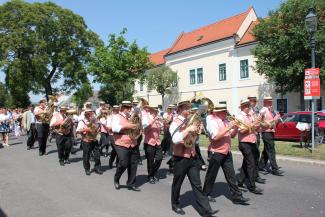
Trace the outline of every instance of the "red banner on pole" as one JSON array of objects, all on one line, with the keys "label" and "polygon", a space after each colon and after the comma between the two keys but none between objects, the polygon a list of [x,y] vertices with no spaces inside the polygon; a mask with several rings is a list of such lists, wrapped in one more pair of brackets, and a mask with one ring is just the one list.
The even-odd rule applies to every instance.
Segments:
[{"label": "red banner on pole", "polygon": [[311,68],[309,69],[305,69],[304,91],[304,99],[316,99],[320,97],[320,81],[319,77],[320,73],[320,69],[318,68]]}]

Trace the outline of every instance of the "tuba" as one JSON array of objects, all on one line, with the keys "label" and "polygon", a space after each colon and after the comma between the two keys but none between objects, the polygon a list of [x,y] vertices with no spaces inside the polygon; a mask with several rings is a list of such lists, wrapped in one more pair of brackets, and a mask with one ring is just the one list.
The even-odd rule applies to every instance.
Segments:
[{"label": "tuba", "polygon": [[144,107],[142,106],[148,105],[148,101],[147,100],[143,98],[139,98],[139,102],[137,106],[134,109],[130,117],[130,122],[133,124],[137,125],[136,129],[133,129],[129,131],[129,135],[133,141],[137,139],[141,136],[142,132],[142,123],[140,115],[141,109]]},{"label": "tuba", "polygon": [[184,146],[187,148],[191,148],[194,144],[200,133],[200,128],[202,123],[205,129],[206,125],[205,118],[203,118],[207,113],[213,110],[214,106],[213,102],[208,98],[204,97],[199,97],[201,98],[195,98],[191,100],[191,103],[198,104],[198,110],[194,113],[189,116],[187,125],[185,126],[188,127],[194,125],[196,125],[198,129],[196,132],[189,133],[183,140],[184,140]]},{"label": "tuba", "polygon": [[87,123],[87,127],[91,129],[91,132],[90,132],[85,135],[85,139],[90,140],[95,140],[97,139],[97,135],[99,131],[99,126],[96,122],[96,118],[92,118],[90,122],[89,123],[88,125]]},{"label": "tuba", "polygon": [[48,95],[49,101],[48,99],[46,110],[45,108],[46,113],[45,114],[41,114],[40,117],[40,122],[45,123],[49,123],[53,115],[54,111],[54,105],[56,101],[57,103],[57,97],[53,95]]}]

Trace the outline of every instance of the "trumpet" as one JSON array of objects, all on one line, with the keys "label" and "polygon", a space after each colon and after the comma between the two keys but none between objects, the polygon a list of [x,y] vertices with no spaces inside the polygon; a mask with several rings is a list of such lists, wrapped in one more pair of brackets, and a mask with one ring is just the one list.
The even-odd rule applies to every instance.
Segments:
[{"label": "trumpet", "polygon": [[227,113],[227,117],[225,118],[229,121],[234,121],[236,126],[240,129],[248,130],[248,132],[253,132],[251,131],[255,130],[255,126],[254,125],[250,125],[245,123],[239,119],[235,117],[228,112]]}]

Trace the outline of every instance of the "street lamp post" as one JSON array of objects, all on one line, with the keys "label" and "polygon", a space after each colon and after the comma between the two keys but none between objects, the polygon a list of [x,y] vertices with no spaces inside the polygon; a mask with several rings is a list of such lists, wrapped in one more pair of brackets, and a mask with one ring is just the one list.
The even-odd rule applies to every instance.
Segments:
[{"label": "street lamp post", "polygon": [[[310,36],[311,57],[311,67],[314,68],[315,68],[315,53],[316,41],[314,35],[317,30],[317,22],[318,20],[316,12],[314,8],[309,8],[307,16],[305,18],[305,22],[307,29],[308,32]],[[314,138],[315,134],[314,129],[314,124],[315,103],[316,105],[314,97],[312,100],[311,98],[312,108],[312,152],[314,152],[315,142]]]}]

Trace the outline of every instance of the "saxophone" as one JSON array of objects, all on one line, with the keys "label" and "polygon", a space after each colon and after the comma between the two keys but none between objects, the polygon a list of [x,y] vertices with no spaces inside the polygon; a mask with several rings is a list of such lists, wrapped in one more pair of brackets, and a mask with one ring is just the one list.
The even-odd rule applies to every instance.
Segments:
[{"label": "saxophone", "polygon": [[40,117],[40,122],[45,123],[49,123],[53,115],[54,111],[54,103],[57,102],[57,97],[53,95],[48,95],[49,101],[48,99],[47,108],[46,106],[45,111],[46,113],[41,114]]}]

